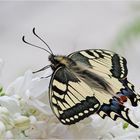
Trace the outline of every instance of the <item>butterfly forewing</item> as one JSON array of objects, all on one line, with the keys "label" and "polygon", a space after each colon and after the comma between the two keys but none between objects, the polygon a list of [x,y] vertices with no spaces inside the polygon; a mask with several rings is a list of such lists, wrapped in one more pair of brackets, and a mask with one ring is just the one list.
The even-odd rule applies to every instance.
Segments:
[{"label": "butterfly forewing", "polygon": [[[88,67],[89,67],[89,70],[98,75],[104,78],[110,86],[112,89],[114,97],[116,94],[120,94],[120,93],[126,96],[130,99],[132,105],[136,106],[138,101],[140,100],[140,96],[136,94],[134,90],[134,86],[127,80],[127,75],[128,71],[127,68],[127,64],[126,59],[113,52],[106,50],[99,49],[95,49],[93,50],[86,50],[78,51],[73,53],[68,56],[70,58],[74,61],[78,63],[82,63],[83,66]],[[125,91],[125,93],[123,92],[121,91]]]},{"label": "butterfly forewing", "polygon": [[77,61],[81,63],[85,64],[93,68],[94,68],[95,71],[98,71],[110,76],[112,76],[119,79],[122,79],[126,77],[128,72],[125,58],[122,57],[117,54],[110,51],[98,49],[94,49],[96,50],[86,50],[75,52],[69,55],[68,58],[69,56],[72,60]]},{"label": "butterfly forewing", "polygon": [[72,124],[78,122],[88,116],[94,113],[98,110],[100,106],[100,102],[96,99],[92,90],[85,82],[81,80],[65,67],[59,67],[54,73],[51,80],[49,91],[50,101],[51,107],[53,111],[59,120],[64,124]]}]

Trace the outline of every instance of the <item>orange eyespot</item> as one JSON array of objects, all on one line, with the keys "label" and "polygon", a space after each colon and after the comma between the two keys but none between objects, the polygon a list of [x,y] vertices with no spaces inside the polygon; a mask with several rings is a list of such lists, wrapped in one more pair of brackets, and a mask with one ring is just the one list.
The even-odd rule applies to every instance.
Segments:
[{"label": "orange eyespot", "polygon": [[121,104],[122,102],[122,104],[127,101],[127,96],[125,96],[121,95],[123,96],[119,96],[119,100]]}]

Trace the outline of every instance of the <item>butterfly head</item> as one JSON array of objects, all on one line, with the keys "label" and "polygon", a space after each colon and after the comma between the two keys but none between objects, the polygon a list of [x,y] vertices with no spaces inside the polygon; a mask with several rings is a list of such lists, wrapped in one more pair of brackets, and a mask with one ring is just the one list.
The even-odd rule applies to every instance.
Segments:
[{"label": "butterfly head", "polygon": [[48,59],[51,63],[51,64],[55,65],[59,63],[58,59],[57,61],[57,56],[52,54],[50,55],[49,55]]},{"label": "butterfly head", "polygon": [[49,60],[51,63],[51,65],[50,65],[54,71],[58,66],[65,66],[69,68],[71,67],[71,65],[75,64],[70,58],[65,56],[59,55],[54,55],[52,50],[51,50],[49,46],[41,37],[36,34],[35,29],[34,27],[33,29],[33,34],[46,45],[48,49],[44,48],[39,46],[26,41],[25,38],[25,36],[22,37],[23,42],[33,47],[38,48],[45,51],[50,54],[48,60],[49,58]]},{"label": "butterfly head", "polygon": [[51,67],[54,68],[56,68],[61,65],[66,66],[70,65],[69,64],[69,59],[65,56],[59,55],[55,55],[51,54],[51,56],[50,54],[48,58],[51,63]]}]

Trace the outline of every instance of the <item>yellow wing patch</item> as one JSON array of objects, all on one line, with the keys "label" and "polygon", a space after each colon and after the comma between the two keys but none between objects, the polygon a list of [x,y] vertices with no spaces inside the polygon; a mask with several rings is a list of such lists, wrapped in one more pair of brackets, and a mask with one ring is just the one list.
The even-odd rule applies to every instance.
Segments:
[{"label": "yellow wing patch", "polygon": [[[62,123],[67,124],[72,124],[77,122],[94,113],[98,110],[100,106],[100,102],[96,99],[96,92],[88,86],[85,82],[81,80],[70,72],[71,71],[61,68],[57,71],[55,72],[51,80],[50,88],[49,93],[51,107],[53,111],[57,117]],[[62,78],[59,79],[55,76],[57,75],[58,77],[59,73],[59,72],[64,73],[67,78],[69,74],[70,76],[71,74],[71,80],[67,79],[65,79],[65,83]],[[62,81],[60,81],[61,79],[62,79]],[[63,89],[61,88],[64,87]],[[106,96],[105,99],[107,98]]]}]

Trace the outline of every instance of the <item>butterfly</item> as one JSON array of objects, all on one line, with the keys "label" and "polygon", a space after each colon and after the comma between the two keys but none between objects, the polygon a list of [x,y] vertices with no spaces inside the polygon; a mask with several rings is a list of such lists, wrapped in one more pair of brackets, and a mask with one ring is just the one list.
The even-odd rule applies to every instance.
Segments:
[{"label": "butterfly", "polygon": [[97,113],[103,120],[107,116],[113,120],[117,120],[117,118],[121,118],[136,128],[139,127],[130,119],[129,114],[129,109],[123,104],[126,102],[130,102],[132,106],[137,106],[140,99],[140,95],[136,93],[134,89],[134,85],[127,80],[127,76],[128,72],[126,59],[118,54],[108,50],[98,49],[90,49],[77,51],[72,53],[67,56],[59,55],[54,55],[48,44],[41,38],[37,35],[33,27],[33,34],[38,38],[45,43],[49,50],[30,43],[25,40],[25,36],[23,36],[22,40],[29,45],[44,50],[50,54],[48,58],[51,64],[46,66],[39,70],[33,73],[39,72],[51,67],[53,73],[51,76],[49,87],[49,99],[51,108],[55,115],[63,124],[68,125],[74,124],[82,120],[91,115]]}]

